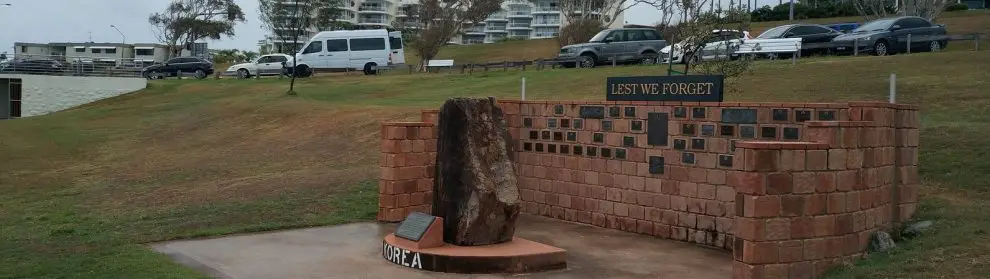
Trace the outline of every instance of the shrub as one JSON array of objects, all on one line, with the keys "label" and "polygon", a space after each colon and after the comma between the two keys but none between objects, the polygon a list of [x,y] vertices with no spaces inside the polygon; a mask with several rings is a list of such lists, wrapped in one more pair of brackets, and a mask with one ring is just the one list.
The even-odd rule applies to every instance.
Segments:
[{"label": "shrub", "polygon": [[969,8],[966,4],[958,3],[956,4],[950,5],[945,8],[945,11],[951,11],[968,10]]},{"label": "shrub", "polygon": [[588,42],[591,38],[599,32],[605,29],[603,23],[595,19],[588,18],[583,20],[573,22],[563,27],[559,32],[557,39],[559,45],[564,46],[572,44]]}]

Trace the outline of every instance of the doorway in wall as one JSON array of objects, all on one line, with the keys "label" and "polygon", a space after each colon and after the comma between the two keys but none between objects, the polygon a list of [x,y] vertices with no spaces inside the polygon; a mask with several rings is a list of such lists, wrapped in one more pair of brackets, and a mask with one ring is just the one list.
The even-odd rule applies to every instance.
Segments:
[{"label": "doorway in wall", "polygon": [[0,119],[12,119],[21,117],[22,113],[22,86],[21,79],[0,79]]}]

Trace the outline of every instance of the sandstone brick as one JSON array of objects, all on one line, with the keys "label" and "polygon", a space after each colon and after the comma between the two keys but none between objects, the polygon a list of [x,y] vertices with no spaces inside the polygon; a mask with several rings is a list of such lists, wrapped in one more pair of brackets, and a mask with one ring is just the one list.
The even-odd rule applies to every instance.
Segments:
[{"label": "sandstone brick", "polygon": [[804,259],[803,248],[803,241],[799,240],[793,240],[789,241],[785,241],[779,242],[779,249],[778,253],[779,257],[779,262],[783,263],[787,263],[801,261]]},{"label": "sandstone brick", "polygon": [[766,222],[762,219],[736,217],[734,220],[734,225],[735,235],[737,238],[754,241],[761,241],[765,240],[766,230]]},{"label": "sandstone brick", "polygon": [[814,171],[824,170],[828,169],[829,157],[828,151],[824,150],[808,150],[806,153],[806,169]]},{"label": "sandstone brick", "polygon": [[791,219],[791,239],[801,239],[808,238],[814,236],[814,218],[809,216],[802,217],[796,217]]},{"label": "sandstone brick", "polygon": [[728,186],[717,186],[716,189],[717,192],[716,195],[717,200],[725,202],[734,201],[735,199],[736,192],[732,187]]},{"label": "sandstone brick", "polygon": [[827,199],[827,211],[829,214],[833,214],[846,212],[846,193],[832,193],[828,194]]},{"label": "sandstone brick", "polygon": [[813,279],[815,276],[815,266],[813,261],[803,261],[789,264],[789,274],[788,279]]},{"label": "sandstone brick", "polygon": [[833,170],[842,170],[846,169],[846,149],[830,149],[828,152],[828,169]]},{"label": "sandstone brick", "polygon": [[775,242],[754,242],[743,240],[743,246],[742,261],[746,263],[763,264],[776,263],[778,260],[778,244]]},{"label": "sandstone brick", "polygon": [[730,171],[728,174],[727,184],[732,187],[739,193],[754,194],[761,195],[766,193],[766,178],[764,174],[756,172]]},{"label": "sandstone brick", "polygon": [[764,239],[773,241],[776,240],[786,240],[791,238],[790,231],[791,233],[791,223],[789,218],[777,218],[773,219],[766,220],[766,230],[765,234]]},{"label": "sandstone brick", "polygon": [[816,186],[816,173],[810,172],[794,172],[793,175],[793,192],[796,193],[806,194],[815,192]]},{"label": "sandstone brick", "polygon": [[805,195],[785,195],[780,197],[781,204],[780,215],[778,216],[800,216],[804,215],[805,203]]},{"label": "sandstone brick", "polygon": [[681,196],[688,197],[697,197],[698,191],[698,184],[693,182],[679,182],[678,184],[679,188],[679,192]]},{"label": "sandstone brick", "polygon": [[805,205],[804,214],[809,215],[820,215],[825,213],[827,208],[827,194],[815,194],[813,195],[805,195]]},{"label": "sandstone brick", "polygon": [[745,217],[775,217],[779,215],[781,206],[781,201],[779,196],[747,196],[744,198],[743,213]]},{"label": "sandstone brick", "polygon": [[827,193],[835,191],[837,186],[836,181],[836,172],[820,172],[816,173],[815,190],[820,193]]},{"label": "sandstone brick", "polygon": [[709,169],[711,170],[707,170],[707,181],[709,184],[716,185],[722,185],[726,183],[726,178],[727,174],[725,170]]},{"label": "sandstone brick", "polygon": [[698,198],[702,199],[711,200],[717,199],[716,198],[716,188],[714,185],[706,184],[697,184]]},{"label": "sandstone brick", "polygon": [[821,259],[824,257],[826,250],[826,241],[823,239],[805,239],[804,242],[804,260],[816,260]]}]

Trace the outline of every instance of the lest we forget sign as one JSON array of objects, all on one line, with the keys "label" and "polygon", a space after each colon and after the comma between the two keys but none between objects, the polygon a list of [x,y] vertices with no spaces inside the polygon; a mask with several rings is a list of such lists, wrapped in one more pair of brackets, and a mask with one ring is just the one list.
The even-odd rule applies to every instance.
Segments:
[{"label": "lest we forget sign", "polygon": [[606,100],[611,101],[686,101],[709,102],[723,102],[723,95],[724,75],[683,75],[681,76],[646,76],[624,77],[607,77],[607,90]]}]

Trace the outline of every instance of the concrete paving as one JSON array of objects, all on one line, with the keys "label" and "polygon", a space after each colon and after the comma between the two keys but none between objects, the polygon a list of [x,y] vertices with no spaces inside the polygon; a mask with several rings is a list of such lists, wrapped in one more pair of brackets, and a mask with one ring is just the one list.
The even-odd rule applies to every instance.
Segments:
[{"label": "concrete paving", "polygon": [[364,223],[197,240],[178,241],[151,245],[155,250],[168,255],[178,262],[217,278],[245,279],[292,278],[300,279],[313,278],[401,278],[405,279],[436,278],[624,278],[659,278],[702,279],[729,278],[731,274],[731,253],[703,248],[689,244],[528,215],[521,215],[516,236],[566,249],[568,254],[568,268],[564,270],[518,275],[466,275],[437,273],[415,270],[388,262],[381,257],[382,237],[394,230],[395,224]]}]

